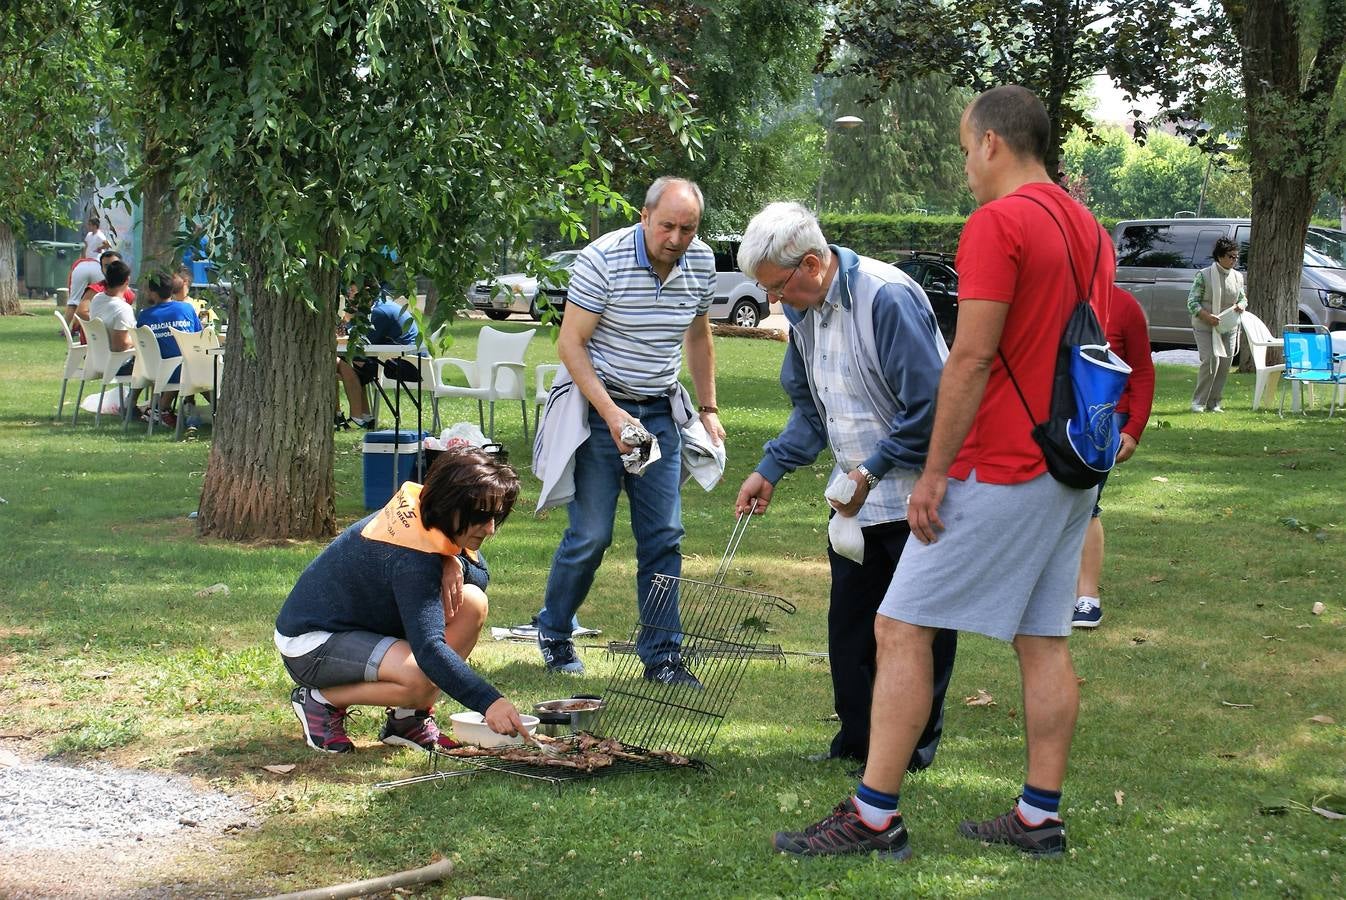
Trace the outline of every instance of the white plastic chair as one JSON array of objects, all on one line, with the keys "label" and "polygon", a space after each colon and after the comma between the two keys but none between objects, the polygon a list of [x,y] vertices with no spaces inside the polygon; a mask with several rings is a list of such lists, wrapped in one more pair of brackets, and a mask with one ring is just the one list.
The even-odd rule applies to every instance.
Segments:
[{"label": "white plastic chair", "polygon": [[534,423],[535,429],[540,421],[541,411],[547,400],[550,388],[561,368],[560,364],[541,364],[535,367],[535,414]]},{"label": "white plastic chair", "polygon": [[56,419],[63,417],[63,409],[68,383],[71,378],[82,377],[87,351],[86,346],[75,340],[65,317],[60,310],[53,310],[53,314],[60,323],[66,344],[66,355],[63,372],[63,378]]},{"label": "white plastic chair", "polygon": [[[479,332],[476,362],[450,357],[434,359],[436,385],[434,389],[435,415],[438,420],[438,401],[442,398],[474,398],[478,403],[479,423],[486,431],[488,438],[494,441],[494,407],[497,400],[516,400],[520,402],[525,444],[529,441],[526,407],[527,393],[524,358],[527,346],[536,333],[534,329],[513,333],[505,332],[486,326]],[[461,370],[469,383],[466,387],[448,384],[443,374],[450,364]],[[483,402],[490,404],[490,424],[488,429],[483,419]]]},{"label": "white plastic chair", "polygon": [[[134,331],[134,338],[137,349],[136,361],[130,379],[131,397],[126,409],[124,429],[128,427],[138,392],[146,388],[150,389],[150,410],[159,408],[159,395],[166,391],[177,389],[169,381],[181,362],[179,358],[163,359],[158,341],[150,327],[141,325]],[[146,436],[152,435],[156,417],[150,412]]]},{"label": "white plastic chair", "polygon": [[1267,364],[1267,348],[1283,348],[1283,340],[1274,337],[1261,319],[1250,312],[1244,311],[1241,316],[1241,325],[1255,365],[1256,378],[1252,403],[1252,410],[1259,410],[1266,390],[1272,382],[1272,376],[1276,375],[1278,381],[1285,368],[1283,364],[1271,366]]},{"label": "white plastic chair", "polygon": [[[170,334],[178,345],[181,355],[181,371],[177,388],[181,400],[196,394],[208,394],[213,390],[215,372],[214,359],[207,351],[217,346],[218,342],[213,332],[186,332],[170,327]],[[182,413],[182,406],[180,402],[175,433],[175,438],[181,438],[186,418]],[[211,399],[212,405],[215,400],[212,394]]]},{"label": "white plastic chair", "polygon": [[[100,393],[110,384],[129,384],[129,375],[121,376],[116,374],[123,364],[134,357],[135,349],[112,351],[107,326],[100,318],[80,319],[79,323],[87,339],[86,360],[81,379],[80,395],[71,424],[76,424],[85,384],[92,381],[99,384]],[[101,399],[95,417],[95,427],[101,426]]]}]

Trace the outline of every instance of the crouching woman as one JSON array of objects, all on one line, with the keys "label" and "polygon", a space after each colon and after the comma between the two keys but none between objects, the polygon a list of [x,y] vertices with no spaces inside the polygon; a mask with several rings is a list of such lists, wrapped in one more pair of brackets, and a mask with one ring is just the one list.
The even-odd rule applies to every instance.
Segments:
[{"label": "crouching woman", "polygon": [[516,707],[464,662],[475,645],[488,612],[483,581],[474,570],[465,585],[462,554],[474,555],[510,512],[520,489],[515,471],[475,447],[444,451],[431,468],[423,485],[405,483],[383,509],[351,525],[305,569],[277,616],[274,639],[289,674],[297,684],[290,697],[308,745],[322,752],[343,753],[355,749],[343,727],[351,706],[386,706],[387,716],[378,738],[386,744],[431,748],[452,743],[441,737],[431,711],[441,692],[481,714],[496,733],[515,734],[523,728]]}]

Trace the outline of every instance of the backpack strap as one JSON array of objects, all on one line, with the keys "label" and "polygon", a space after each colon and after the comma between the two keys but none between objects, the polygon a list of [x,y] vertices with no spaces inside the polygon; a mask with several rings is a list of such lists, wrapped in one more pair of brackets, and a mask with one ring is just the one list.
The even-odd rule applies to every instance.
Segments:
[{"label": "backpack strap", "polygon": [[[1063,239],[1072,278],[1075,283],[1078,296],[1085,294],[1079,280],[1070,247],[1069,240],[1060,222],[1047,206],[1031,195],[1014,193],[1009,196],[1028,200],[1040,206],[1057,227]],[[1031,410],[1003,351],[998,345],[997,352],[1004,367],[1032,425],[1037,426]],[[1076,303],[1087,303],[1091,301],[1094,280],[1092,275],[1097,273],[1098,264],[1101,257],[1102,231],[1099,226],[1095,260],[1092,268],[1088,294]]]}]

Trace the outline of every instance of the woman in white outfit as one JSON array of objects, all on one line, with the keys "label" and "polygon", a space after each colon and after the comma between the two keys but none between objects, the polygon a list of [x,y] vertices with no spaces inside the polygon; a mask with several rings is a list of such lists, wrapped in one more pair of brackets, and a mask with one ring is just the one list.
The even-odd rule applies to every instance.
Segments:
[{"label": "woman in white outfit", "polygon": [[1239,316],[1247,306],[1244,275],[1235,268],[1238,260],[1238,249],[1233,240],[1223,237],[1216,239],[1212,253],[1213,264],[1198,272],[1189,293],[1188,306],[1200,359],[1197,383],[1191,405],[1193,412],[1222,412],[1222,395],[1232,359],[1237,355],[1239,344]]}]

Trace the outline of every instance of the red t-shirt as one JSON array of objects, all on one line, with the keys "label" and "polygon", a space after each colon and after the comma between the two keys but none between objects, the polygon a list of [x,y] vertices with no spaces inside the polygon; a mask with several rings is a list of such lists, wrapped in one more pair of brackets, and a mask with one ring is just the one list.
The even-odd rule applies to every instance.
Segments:
[{"label": "red t-shirt", "polygon": [[[128,285],[123,294],[123,298],[129,305],[134,305],[136,296],[135,291]],[[106,291],[106,285],[105,280],[89,285],[89,288],[93,290],[97,293]]]},{"label": "red t-shirt", "polygon": [[[1060,338],[1082,288],[1088,295],[1106,332],[1115,265],[1112,241],[1089,212],[1053,183],[1031,183],[974,211],[963,229],[956,260],[960,302],[968,299],[1010,303],[999,346],[1033,413],[1031,422],[998,354],[992,365],[986,389],[972,426],[948,474],[964,481],[974,469],[979,482],[1002,484],[1024,483],[1046,471],[1044,455],[1030,434],[1034,424],[1047,418]],[[1061,225],[1070,242],[1069,256],[1054,219]],[[1048,208],[1024,198],[1028,194]],[[1075,275],[1071,275],[1069,259],[1074,261]]]},{"label": "red t-shirt", "polygon": [[1112,290],[1110,316],[1105,332],[1110,348],[1133,369],[1126,388],[1118,402],[1116,412],[1130,416],[1122,431],[1139,441],[1150,417],[1155,385],[1155,371],[1151,352],[1147,321],[1141,306],[1132,294],[1114,285]]}]

